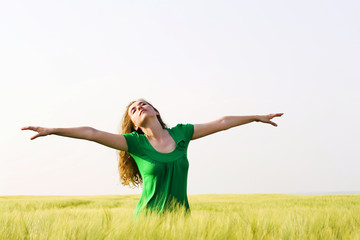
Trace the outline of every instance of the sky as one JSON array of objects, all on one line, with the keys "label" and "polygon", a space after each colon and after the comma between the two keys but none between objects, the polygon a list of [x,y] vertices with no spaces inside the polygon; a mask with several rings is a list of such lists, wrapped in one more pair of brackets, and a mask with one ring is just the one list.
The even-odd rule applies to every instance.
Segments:
[{"label": "sky", "polygon": [[16,0],[0,2],[0,77],[1,81],[0,96],[0,195],[79,195],[140,194],[141,190],[122,186],[119,179],[117,151],[93,142],[52,135],[31,141],[34,132],[20,130],[23,126],[64,127],[87,126],[118,134],[122,116],[128,103],[139,98],[145,98],[159,110],[165,123],[171,128],[179,123],[204,123],[226,116],[264,115],[271,113],[285,113],[282,117],[273,119],[279,127],[259,122],[249,123],[190,142],[188,153],[189,165],[188,194],[311,193],[360,191],[359,113],[360,65],[360,1],[264,1],[186,1],[83,1]]}]

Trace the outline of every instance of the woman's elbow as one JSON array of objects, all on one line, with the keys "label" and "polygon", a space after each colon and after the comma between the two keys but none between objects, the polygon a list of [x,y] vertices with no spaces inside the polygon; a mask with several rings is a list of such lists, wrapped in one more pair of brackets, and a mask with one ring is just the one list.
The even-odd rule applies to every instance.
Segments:
[{"label": "woman's elbow", "polygon": [[228,116],[224,116],[220,118],[219,121],[219,131],[227,130],[231,128],[230,124],[229,123],[229,118]]},{"label": "woman's elbow", "polygon": [[86,127],[87,132],[86,135],[86,140],[92,141],[96,141],[97,137],[97,133],[99,132],[98,130],[92,127]]}]

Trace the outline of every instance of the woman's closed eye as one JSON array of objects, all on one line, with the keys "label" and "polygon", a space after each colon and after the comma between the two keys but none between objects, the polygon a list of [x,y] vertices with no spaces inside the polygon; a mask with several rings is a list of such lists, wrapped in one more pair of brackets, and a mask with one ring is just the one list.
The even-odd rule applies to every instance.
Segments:
[{"label": "woman's closed eye", "polygon": [[[135,113],[137,108],[135,106],[131,111],[132,115],[133,114]],[[143,102],[142,102],[138,105],[142,106],[147,104]]]}]

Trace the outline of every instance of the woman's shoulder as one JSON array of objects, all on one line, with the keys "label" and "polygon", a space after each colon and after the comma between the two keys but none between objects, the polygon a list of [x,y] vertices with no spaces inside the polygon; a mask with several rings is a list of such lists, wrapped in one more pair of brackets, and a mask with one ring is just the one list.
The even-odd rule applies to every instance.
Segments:
[{"label": "woman's shoulder", "polygon": [[138,138],[140,136],[139,133],[138,133],[135,131],[132,132],[123,134],[122,135],[126,138]]},{"label": "woman's shoulder", "polygon": [[178,124],[170,128],[166,128],[172,131],[185,131],[190,128],[190,129],[193,128],[193,124],[185,123],[178,123]]},{"label": "woman's shoulder", "polygon": [[142,142],[143,137],[144,139],[144,134],[141,134],[135,131],[132,131],[134,132],[123,134],[123,135],[126,139],[128,141],[137,142],[135,143]]},{"label": "woman's shoulder", "polygon": [[186,139],[191,139],[192,136],[194,131],[194,125],[189,123],[178,123],[176,126],[170,129],[172,131],[175,133],[177,133],[185,136]]},{"label": "woman's shoulder", "polygon": [[187,123],[178,123],[177,125],[172,128],[172,129],[175,128],[188,128],[193,126],[193,124]]}]

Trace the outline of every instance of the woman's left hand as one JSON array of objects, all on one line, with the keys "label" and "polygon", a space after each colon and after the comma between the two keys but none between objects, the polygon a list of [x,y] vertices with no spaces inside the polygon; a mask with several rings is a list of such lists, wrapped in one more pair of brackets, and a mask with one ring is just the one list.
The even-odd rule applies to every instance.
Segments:
[{"label": "woman's left hand", "polygon": [[270,120],[275,117],[280,117],[284,114],[282,113],[276,113],[276,114],[260,115],[258,117],[257,121],[264,122],[262,123],[267,123],[271,124],[276,127],[278,126],[277,124],[271,121]]}]

